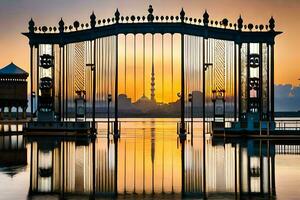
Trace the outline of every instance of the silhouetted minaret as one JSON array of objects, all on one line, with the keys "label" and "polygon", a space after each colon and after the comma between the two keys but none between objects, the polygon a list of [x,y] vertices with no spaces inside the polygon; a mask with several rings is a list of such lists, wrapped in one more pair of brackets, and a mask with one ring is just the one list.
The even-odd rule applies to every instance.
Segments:
[{"label": "silhouetted minaret", "polygon": [[154,65],[152,62],[152,66],[151,79],[151,100],[154,101],[155,101],[155,76],[154,69]]}]

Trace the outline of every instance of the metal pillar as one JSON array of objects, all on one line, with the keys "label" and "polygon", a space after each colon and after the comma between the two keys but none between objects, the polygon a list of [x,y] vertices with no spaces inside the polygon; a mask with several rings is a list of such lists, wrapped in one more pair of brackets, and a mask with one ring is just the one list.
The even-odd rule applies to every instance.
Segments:
[{"label": "metal pillar", "polygon": [[61,76],[62,60],[62,46],[59,46],[59,64],[60,62],[59,67],[59,86],[58,90],[59,88],[58,97],[59,98],[58,101],[59,101],[58,106],[58,121],[61,121],[61,113],[62,115],[61,106],[62,99],[61,94],[61,82],[62,78]]},{"label": "metal pillar", "polygon": [[247,57],[246,61],[247,59],[246,69],[247,67],[246,72],[247,70],[246,75],[246,86],[247,90],[246,88],[247,98],[247,107],[246,112],[248,113],[252,112],[250,110],[250,84],[249,86],[250,80],[250,59],[249,61],[250,55],[249,57],[250,53],[250,43],[247,43],[247,51],[246,55]]},{"label": "metal pillar", "polygon": [[271,67],[270,65],[271,69],[270,67],[271,79],[271,121],[274,121],[274,44],[275,43],[271,44]]},{"label": "metal pillar", "polygon": [[205,54],[206,54],[205,48],[206,44],[205,46],[206,39],[204,37],[203,40],[203,49],[202,47],[203,53],[203,72],[202,85],[203,89],[202,100],[202,108],[203,128],[203,151],[202,149],[203,157],[203,193],[204,199],[206,196],[206,170],[205,161],[206,157],[205,152],[206,145],[205,144],[205,76],[206,68],[205,64],[206,60]]},{"label": "metal pillar", "polygon": [[238,120],[237,119],[237,56],[236,47],[236,43],[234,43],[234,121]]},{"label": "metal pillar", "polygon": [[270,65],[269,60],[270,62],[270,52],[269,54],[270,50],[269,45],[267,45],[267,112],[266,110],[267,114],[267,119],[269,122],[271,118],[270,117],[270,73],[269,75],[270,71]]},{"label": "metal pillar", "polygon": [[242,93],[241,82],[241,74],[242,76],[241,69],[241,52],[242,44],[240,43],[238,43],[238,56],[239,54],[238,59],[238,83],[239,87],[238,88],[238,110],[239,116],[238,114],[239,121],[241,120],[242,112],[241,97]]},{"label": "metal pillar", "polygon": [[62,114],[61,112],[62,117],[62,121],[64,121],[65,114],[64,113],[65,106],[64,103],[65,99],[64,101],[65,95],[65,87],[64,89],[65,83],[64,85],[65,81],[64,82],[65,78],[65,46],[62,47],[62,53],[63,51],[62,56],[63,56],[62,63],[62,87],[61,85],[62,89]]},{"label": "metal pillar", "polygon": [[[92,68],[93,74],[93,100],[92,105],[93,103],[92,116],[93,119],[92,124],[92,130],[94,134],[96,133],[96,129],[95,114],[95,106],[96,90],[96,40],[94,40],[94,42],[93,49],[94,47],[93,56],[93,64]],[[92,45],[92,40],[91,42],[91,47]]]},{"label": "metal pillar", "polygon": [[263,63],[262,61],[263,57],[262,52],[263,54],[262,49],[262,43],[259,43],[259,59],[260,57],[259,62],[259,93],[258,98],[260,98],[259,109],[260,120],[263,120]]},{"label": "metal pillar", "polygon": [[56,90],[55,83],[55,58],[56,60],[55,55],[54,46],[52,43],[52,55],[54,59],[53,59],[52,74],[52,81],[53,85],[52,90],[52,96],[53,100],[52,101],[53,103],[52,108],[54,112],[55,115],[55,88]]},{"label": "metal pillar", "polygon": [[68,92],[69,94],[68,87],[69,87],[68,80],[69,63],[69,48],[67,44],[66,47],[66,61],[65,66],[66,64],[65,68],[66,66],[65,76],[64,78],[66,83],[65,94],[65,100],[66,98],[65,105],[66,109],[65,107],[66,114],[65,112],[66,121],[68,121],[68,116],[69,118],[68,113]]},{"label": "metal pillar", "polygon": [[30,45],[30,106],[31,104],[30,112],[30,116],[32,122],[33,120],[33,47],[34,46]]},{"label": "metal pillar", "polygon": [[39,45],[36,45],[37,57],[36,56],[37,66],[36,64],[37,69],[37,73],[36,77],[37,75],[37,80],[36,80],[37,82],[37,86],[36,97],[37,101],[36,99],[37,109],[37,113],[38,115],[39,107],[39,64],[40,66],[39,62],[40,64],[39,51]]}]

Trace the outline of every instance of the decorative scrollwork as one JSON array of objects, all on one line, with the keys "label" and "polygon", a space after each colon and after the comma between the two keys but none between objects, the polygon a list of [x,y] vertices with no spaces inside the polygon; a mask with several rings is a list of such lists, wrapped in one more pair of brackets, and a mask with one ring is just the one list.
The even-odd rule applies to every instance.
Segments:
[{"label": "decorative scrollwork", "polygon": [[256,92],[259,88],[259,79],[257,78],[250,78],[249,81],[249,89],[252,90],[256,90]]},{"label": "decorative scrollwork", "polygon": [[50,69],[48,68],[53,67],[53,63],[54,57],[48,54],[44,54],[40,56],[40,66],[45,69]]},{"label": "decorative scrollwork", "polygon": [[260,56],[257,54],[250,54],[249,57],[249,67],[254,68],[256,68],[260,66]]}]

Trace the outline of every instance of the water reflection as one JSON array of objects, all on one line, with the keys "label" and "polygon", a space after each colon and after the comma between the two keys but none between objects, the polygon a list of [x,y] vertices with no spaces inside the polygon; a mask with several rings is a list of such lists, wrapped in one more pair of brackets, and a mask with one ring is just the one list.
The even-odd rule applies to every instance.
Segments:
[{"label": "water reflection", "polygon": [[[202,139],[195,137],[193,143],[188,139],[183,146],[179,145],[177,137],[167,130],[157,130],[150,128],[149,130],[141,129],[139,133],[137,130],[129,131],[116,143],[112,140],[99,137],[94,140],[89,138],[73,140],[36,138],[30,141],[32,153],[31,166],[31,192],[36,193],[46,192],[61,193],[76,193],[112,195],[117,194],[143,194],[180,193],[183,187],[185,195],[202,195],[203,190]],[[209,195],[223,193],[235,195],[240,194],[267,194],[275,191],[274,182],[274,164],[275,146],[266,141],[242,141],[231,143],[218,142],[207,138],[206,144],[206,190]],[[184,160],[184,168],[181,167],[182,159]],[[183,154],[180,153],[184,145]],[[185,183],[182,188],[182,179]]]},{"label": "water reflection", "polygon": [[[173,198],[182,196],[201,198],[205,195],[209,198],[220,197],[239,198],[276,196],[275,177],[275,155],[282,156],[287,154],[298,155],[300,151],[299,142],[284,141],[252,140],[235,139],[230,141],[213,139],[207,135],[205,148],[206,183],[203,182],[203,145],[201,128],[195,129],[193,139],[189,135],[184,143],[180,143],[176,134],[176,123],[144,122],[138,126],[128,124],[123,126],[121,139],[114,142],[113,137],[107,139],[105,134],[99,134],[97,138],[81,137],[31,137],[24,139],[22,135],[0,136],[0,173],[19,173],[13,169],[23,170],[28,161],[30,182],[29,193],[31,197],[41,194],[45,194],[57,196],[84,195],[89,198],[94,195],[99,196],[131,195],[164,195]],[[203,194],[204,186],[206,184],[206,194]]]},{"label": "water reflection", "polygon": [[[269,141],[253,140],[229,142],[210,140],[212,139],[206,139],[206,190],[208,196],[216,194],[224,194],[236,196],[240,195],[263,194],[261,195],[275,194],[275,170],[274,165],[275,149],[275,145],[270,143]],[[203,188],[202,157],[202,141],[196,139],[193,146],[189,145],[186,146],[185,155],[185,163],[186,167],[185,174],[185,192],[192,194],[200,194],[203,192]]]},{"label": "water reflection", "polygon": [[3,135],[5,136],[0,136],[0,166],[3,171],[6,168],[8,168],[16,166],[20,168],[21,168],[27,165],[27,149],[22,135]]}]

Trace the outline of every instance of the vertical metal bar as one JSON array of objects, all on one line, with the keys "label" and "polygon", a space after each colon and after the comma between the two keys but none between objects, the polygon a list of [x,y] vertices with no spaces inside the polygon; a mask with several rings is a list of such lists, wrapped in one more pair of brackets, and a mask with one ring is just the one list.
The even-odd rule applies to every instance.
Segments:
[{"label": "vertical metal bar", "polygon": [[162,103],[164,103],[164,34],[162,34]]},{"label": "vertical metal bar", "polygon": [[271,75],[271,120],[274,121],[274,44],[271,44],[271,73],[270,71]]},{"label": "vertical metal bar", "polygon": [[263,97],[264,99],[263,92],[263,63],[262,61],[263,57],[262,52],[263,54],[262,47],[262,43],[259,43],[259,59],[260,57],[259,62],[259,94],[258,98],[260,99],[259,106],[259,110],[260,120],[263,120]]},{"label": "vertical metal bar", "polygon": [[[31,121],[33,121],[33,74],[34,76],[33,71],[33,47],[34,46],[30,45],[30,94],[31,110],[30,108],[31,112]],[[2,109],[4,109],[3,107]]]},{"label": "vertical metal bar", "polygon": [[206,52],[205,50],[206,46],[205,44],[206,40],[207,39],[203,38],[203,48],[202,46],[203,54],[203,76],[202,81],[203,93],[202,98],[203,96],[202,102],[203,118],[203,153],[203,191],[204,199],[206,196],[206,165],[205,167],[206,161],[205,163],[206,157],[205,150],[206,146],[205,141],[205,106],[205,101],[206,97],[205,90],[206,90],[205,85],[205,78],[206,68],[205,64],[206,55],[205,57]]},{"label": "vertical metal bar", "polygon": [[134,34],[134,101],[136,101],[137,100],[136,95],[136,34]]},{"label": "vertical metal bar", "polygon": [[267,71],[266,69],[267,73],[266,77],[267,79],[267,98],[266,96],[267,100],[267,120],[270,121],[270,73],[269,75],[270,71],[270,55],[269,57],[270,53],[270,49],[268,43],[267,46]]},{"label": "vertical metal bar", "polygon": [[236,48],[236,44],[234,41],[234,121],[238,120],[237,119],[237,55]]},{"label": "vertical metal bar", "polygon": [[[94,48],[93,55],[91,53],[91,57],[93,57],[93,66],[92,64],[93,71],[92,69],[93,73],[93,106],[92,115],[93,121],[92,125],[93,131],[96,131],[95,116],[95,109],[96,109],[95,107],[96,103],[95,105],[96,89],[96,40],[94,40],[94,44],[91,40],[91,50],[92,52],[92,48]],[[92,46],[93,44],[93,47]]]},{"label": "vertical metal bar", "polygon": [[145,34],[143,34],[143,97],[145,97]]},{"label": "vertical metal bar", "polygon": [[62,60],[62,48],[60,45],[59,50],[59,64],[60,62],[59,67],[59,88],[58,86],[59,91],[58,93],[59,101],[58,99],[59,103],[58,106],[60,107],[58,108],[59,114],[59,121],[61,121],[61,113],[62,115],[61,108],[61,99],[62,101],[61,93],[61,89],[62,85],[61,84],[62,80],[61,82],[62,77],[61,76]]},{"label": "vertical metal bar", "polygon": [[241,69],[242,71],[241,62],[241,52],[242,44],[240,43],[238,43],[238,86],[239,84],[238,91],[238,103],[239,121],[241,120],[242,112],[242,98],[241,100],[242,92],[242,85],[241,80],[242,82],[242,78],[241,75],[242,77]]},{"label": "vertical metal bar", "polygon": [[184,34],[181,34],[181,97],[181,122],[180,133],[181,135],[185,135],[185,102],[185,77],[184,54]]},{"label": "vertical metal bar", "polygon": [[124,66],[125,64],[124,68],[125,72],[124,70],[124,83],[125,81],[124,85],[125,89],[124,93],[127,94],[127,38],[125,33],[125,42],[124,47],[125,45],[124,49],[125,47],[125,57]]},{"label": "vertical metal bar", "polygon": [[249,82],[250,76],[250,64],[249,60],[250,50],[250,43],[247,43],[247,54],[246,52],[247,58],[247,65],[246,63],[247,68],[246,79],[247,79],[246,84],[247,92],[246,90],[247,96],[247,112],[250,112],[250,88],[249,84],[250,80]]},{"label": "vertical metal bar", "polygon": [[62,121],[64,121],[65,115],[65,46],[63,46],[62,49],[63,50],[62,57],[63,55],[62,64],[62,87],[61,85],[62,89]]},{"label": "vertical metal bar", "polygon": [[[118,60],[118,35],[116,35],[116,47],[115,51],[116,59],[115,57],[116,61],[115,59],[116,64],[115,79],[115,111],[114,115],[115,113],[114,131],[115,136],[118,136],[119,135],[118,124],[118,63],[119,65]],[[126,35],[125,38],[126,40]],[[126,58],[126,55],[125,56]],[[126,77],[126,74],[125,75]]]},{"label": "vertical metal bar", "polygon": [[171,97],[172,103],[174,99],[173,100],[174,90],[174,68],[173,53],[174,55],[173,48],[173,34],[171,34],[171,90],[172,92]]},{"label": "vertical metal bar", "polygon": [[37,101],[36,99],[37,103],[37,113],[38,115],[39,107],[39,69],[40,65],[39,62],[40,64],[39,51],[39,45],[36,46],[37,54],[37,58],[36,56],[37,62],[37,66],[36,64],[37,68],[37,78],[36,82],[37,80],[37,86],[36,97]]},{"label": "vertical metal bar", "polygon": [[69,66],[69,45],[67,45],[66,48],[66,69],[65,73],[66,85],[66,98],[65,96],[66,100],[66,120],[68,120],[68,92],[69,92],[68,90],[69,86],[68,82],[68,78],[69,74],[68,76]]},{"label": "vertical metal bar", "polygon": [[55,52],[54,50],[54,46],[52,43],[52,51],[53,61],[52,65],[53,63],[52,70],[52,82],[53,86],[52,91],[53,107],[53,111],[55,112],[55,55],[54,57]]}]

